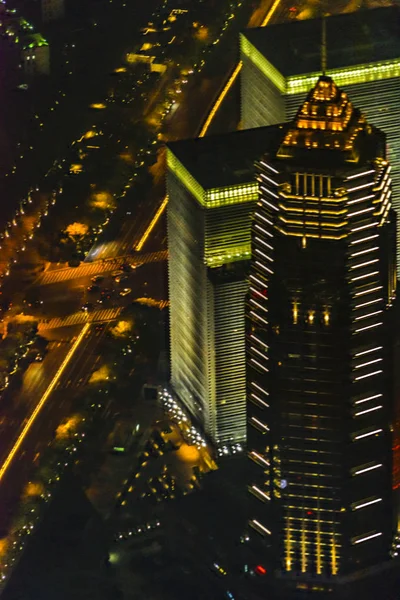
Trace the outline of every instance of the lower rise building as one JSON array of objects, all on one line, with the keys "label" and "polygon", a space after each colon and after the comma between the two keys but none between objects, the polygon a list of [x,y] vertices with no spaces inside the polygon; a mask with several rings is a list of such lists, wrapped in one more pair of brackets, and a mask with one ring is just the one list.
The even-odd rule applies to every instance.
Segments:
[{"label": "lower rise building", "polygon": [[171,381],[175,393],[218,446],[228,445],[243,442],[246,436],[245,365],[245,328],[244,309],[250,253],[251,217],[258,194],[253,161],[260,156],[266,140],[277,135],[276,127],[173,143],[169,144],[167,184],[169,200],[168,210],[169,284],[170,309]]}]

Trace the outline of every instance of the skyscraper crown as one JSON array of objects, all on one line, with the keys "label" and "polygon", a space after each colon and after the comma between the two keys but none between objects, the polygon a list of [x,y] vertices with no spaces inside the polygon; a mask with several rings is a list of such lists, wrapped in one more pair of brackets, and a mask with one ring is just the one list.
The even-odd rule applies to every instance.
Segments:
[{"label": "skyscraper crown", "polygon": [[285,135],[277,155],[282,158],[294,156],[298,152],[294,152],[294,148],[310,150],[314,149],[344,152],[344,161],[354,162],[358,160],[357,138],[362,131],[367,131],[368,127],[365,119],[361,112],[353,107],[346,93],[340,90],[330,77],[322,75],[308,94],[306,99],[298,111],[292,125]]}]

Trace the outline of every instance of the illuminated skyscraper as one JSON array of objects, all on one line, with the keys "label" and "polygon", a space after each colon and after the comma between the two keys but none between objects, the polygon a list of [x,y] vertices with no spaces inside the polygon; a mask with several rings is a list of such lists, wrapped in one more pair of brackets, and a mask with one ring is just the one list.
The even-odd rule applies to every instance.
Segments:
[{"label": "illuminated skyscraper", "polygon": [[[395,210],[400,214],[400,98],[400,8],[395,6],[373,10],[366,10],[329,17],[326,21],[327,35],[327,72],[365,114],[369,122],[386,133],[391,164],[394,194],[393,203]],[[263,126],[287,121],[293,117],[311,86],[315,84],[320,72],[321,58],[321,19],[313,19],[247,30],[241,37],[241,57],[243,61],[241,95],[242,124],[244,128]],[[397,261],[400,266],[400,240],[398,240]]]},{"label": "illuminated skyscraper", "polygon": [[258,194],[258,188],[255,177],[254,163],[262,154],[268,140],[278,135],[279,127],[268,127],[260,129],[173,143],[169,145],[167,183],[169,199],[168,212],[169,277],[171,362],[172,384],[176,394],[203,426],[206,431],[220,447],[244,441],[246,433],[245,350],[245,324],[244,309],[250,253],[251,217]]},{"label": "illuminated skyscraper", "polygon": [[332,581],[343,582],[343,577],[389,559],[394,529],[392,489],[392,433],[393,389],[391,332],[394,325],[393,303],[396,283],[395,250],[395,220],[391,205],[391,180],[383,133],[369,125],[364,117],[328,76],[321,76],[297,113],[293,123],[283,131],[276,151],[270,147],[258,164],[259,198],[253,221],[250,285],[247,307],[248,419],[249,490],[253,544],[261,543],[261,554],[289,584],[332,586]]}]

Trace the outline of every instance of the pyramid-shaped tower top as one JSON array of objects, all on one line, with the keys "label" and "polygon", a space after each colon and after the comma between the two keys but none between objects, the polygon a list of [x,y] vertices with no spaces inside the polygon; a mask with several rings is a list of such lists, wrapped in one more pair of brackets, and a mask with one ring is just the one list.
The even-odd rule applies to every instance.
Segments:
[{"label": "pyramid-shaped tower top", "polygon": [[346,162],[356,162],[358,157],[357,140],[360,133],[368,128],[365,118],[361,112],[353,107],[346,93],[340,90],[330,77],[321,75],[316,84],[308,94],[306,99],[298,111],[292,125],[288,130],[276,155],[281,158],[294,157],[301,149],[306,150],[318,149],[322,151],[337,151],[344,153],[343,157]]},{"label": "pyramid-shaped tower top", "polygon": [[296,116],[295,123],[296,127],[299,128],[339,131],[344,131],[346,128],[354,111],[353,107],[346,94],[340,91],[332,79],[326,76],[321,76],[315,86],[309,93],[306,100],[299,110]]}]

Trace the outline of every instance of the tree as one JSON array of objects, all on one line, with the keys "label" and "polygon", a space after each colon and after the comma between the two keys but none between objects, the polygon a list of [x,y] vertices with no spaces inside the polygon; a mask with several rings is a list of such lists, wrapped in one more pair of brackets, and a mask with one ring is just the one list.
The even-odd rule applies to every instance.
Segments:
[{"label": "tree", "polygon": [[105,211],[108,210],[113,210],[116,208],[116,204],[115,200],[112,195],[108,192],[102,191],[104,192],[97,192],[93,193],[91,197],[90,204],[91,208]]},{"label": "tree", "polygon": [[77,239],[84,237],[88,232],[89,228],[87,224],[77,222],[73,222],[75,223],[72,223],[66,227],[65,231],[72,240],[77,241]]},{"label": "tree", "polygon": [[116,325],[109,330],[111,334],[114,338],[124,338],[128,337],[131,333],[133,328],[133,321],[131,320],[120,320]]},{"label": "tree", "polygon": [[91,384],[99,384],[109,380],[111,376],[110,368],[106,365],[104,365],[97,370],[93,372],[89,380],[90,385]]}]

